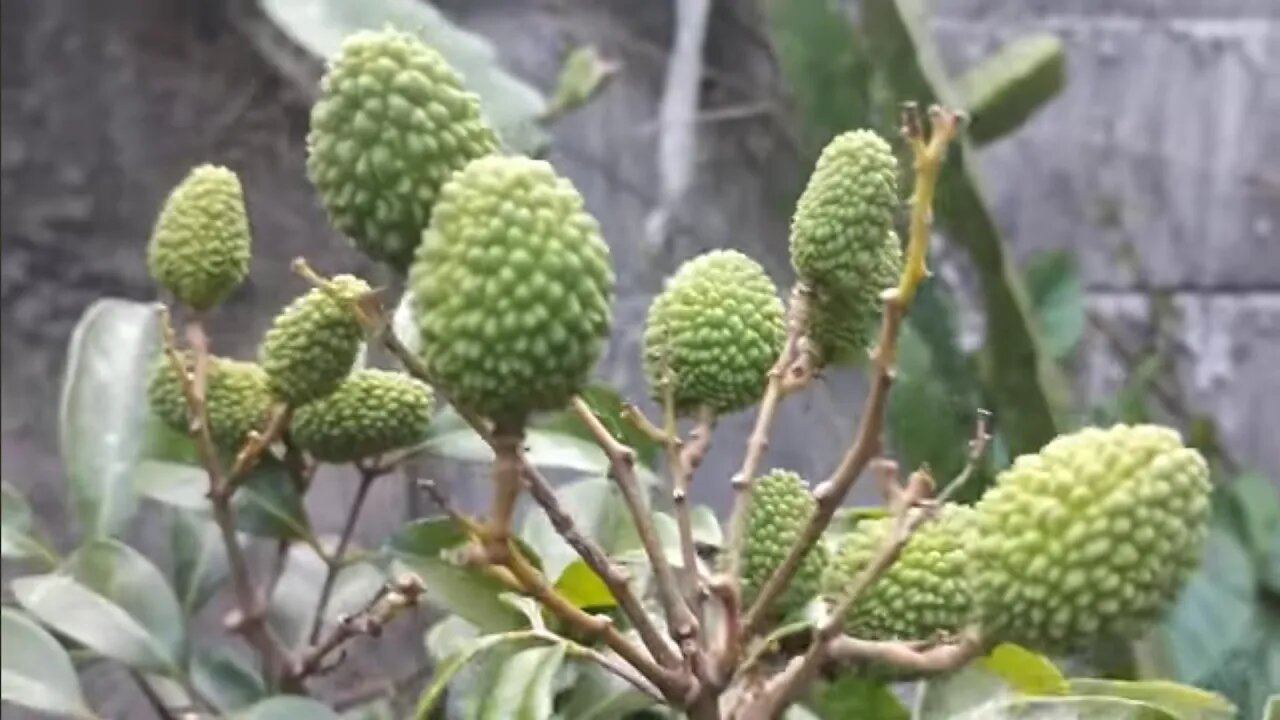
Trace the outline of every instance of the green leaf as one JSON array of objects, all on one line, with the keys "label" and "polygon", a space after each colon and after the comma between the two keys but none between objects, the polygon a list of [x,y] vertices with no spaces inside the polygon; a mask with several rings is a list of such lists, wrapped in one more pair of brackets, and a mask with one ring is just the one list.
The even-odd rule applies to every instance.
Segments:
[{"label": "green leaf", "polygon": [[195,650],[191,663],[191,681],[204,697],[208,698],[223,712],[229,713],[251,706],[268,695],[263,681],[247,659],[226,647],[202,647]]},{"label": "green leaf", "polygon": [[[480,636],[462,642],[459,648],[451,652],[443,659],[433,650],[432,655],[438,659],[438,663],[434,671],[431,683],[426,687],[420,697],[414,716],[422,720],[429,717],[450,684],[463,668],[480,656],[500,646],[510,646],[510,649],[517,649],[538,640],[538,636],[529,631],[515,631]],[[443,623],[437,625],[428,636],[428,647],[433,648],[432,636]],[[469,699],[473,703],[483,702],[482,697],[478,695]],[[472,717],[470,712],[463,717]]]},{"label": "green leaf", "polygon": [[1088,678],[1073,678],[1070,682],[1070,694],[1075,695],[1117,697],[1144,702],[1161,708],[1181,720],[1231,720],[1237,717],[1237,708],[1222,696],[1196,687],[1173,682],[1156,680],[1135,682]]},{"label": "green leaf", "polygon": [[76,673],[69,657],[57,640],[18,610],[4,606],[0,611],[0,634],[3,638],[0,648],[0,699],[35,710],[52,714],[82,718],[92,718],[93,714],[86,705]]},{"label": "green leaf", "polygon": [[37,560],[49,567],[57,566],[59,558],[42,540],[36,530],[30,508],[21,492],[7,482],[3,482],[0,486],[0,550],[0,556],[13,559],[32,559]]},{"label": "green leaf", "polygon": [[[637,459],[648,471],[656,470],[664,449],[662,445],[624,418],[623,413],[628,403],[618,391],[603,383],[593,383],[579,393],[612,436],[635,451]],[[593,434],[571,410],[565,410],[548,414],[534,424],[539,430],[566,435],[580,439],[595,447]]]},{"label": "green leaf", "polygon": [[[288,647],[298,647],[306,642],[315,619],[318,600],[328,571],[328,565],[317,553],[314,547],[303,545],[292,545],[289,550],[285,571],[277,583],[268,605],[267,618],[269,626]],[[368,562],[358,562],[342,567],[337,576],[326,607],[324,619],[326,623],[334,622],[340,615],[353,613],[365,607],[386,581],[385,573]]]},{"label": "green leaf", "polygon": [[480,715],[481,720],[506,720],[510,718],[521,720],[545,720],[551,717],[553,709],[553,681],[564,659],[566,650],[564,644],[554,644],[549,646],[528,649],[516,653],[505,662],[500,672],[498,681],[485,696]]},{"label": "green leaf", "polygon": [[703,505],[693,505],[690,511],[690,517],[692,528],[692,533],[695,543],[706,547],[717,548],[721,547],[724,541],[721,527],[715,512],[711,507]]},{"label": "green leaf", "polygon": [[[311,530],[303,500],[290,478],[284,464],[272,456],[263,456],[237,489],[232,501],[238,530],[259,536],[306,541],[311,538]],[[140,462],[134,471],[134,485],[139,493],[153,500],[179,508],[211,516],[212,510],[208,498],[208,475],[200,466],[148,459]]]},{"label": "green leaf", "polygon": [[339,716],[318,701],[298,696],[276,696],[260,702],[233,716],[233,720],[339,720]]},{"label": "green leaf", "polygon": [[1043,336],[1045,348],[1055,360],[1065,358],[1075,349],[1083,335],[1085,321],[1083,285],[1074,256],[1063,249],[1039,254],[1026,269],[1026,281],[1039,329]]},{"label": "green leaf", "polygon": [[581,558],[570,563],[556,580],[554,588],[577,607],[599,609],[616,607],[617,601],[603,580]]},{"label": "green leaf", "polygon": [[558,717],[564,720],[615,720],[619,718],[639,718],[639,712],[655,705],[653,698],[639,691],[632,686],[593,662],[583,660],[569,659],[579,670],[571,692],[565,700],[563,706],[558,708]]},{"label": "green leaf", "polygon": [[331,58],[336,54],[344,38],[358,30],[380,30],[388,26],[417,35],[427,44],[435,48],[463,78],[466,88],[478,96],[485,116],[510,150],[523,154],[537,154],[547,143],[546,133],[537,122],[546,110],[546,100],[538,90],[504,70],[491,43],[480,35],[461,29],[430,4],[413,0],[380,0],[376,2],[350,2],[346,0],[258,0],[265,14],[296,43],[320,58]]},{"label": "green leaf", "polygon": [[1012,696],[1014,692],[1007,682],[994,672],[977,663],[969,663],[954,671],[930,678],[921,684],[912,720],[951,720],[962,717],[976,719],[986,716],[981,714]]},{"label": "green leaf", "polygon": [[958,716],[954,720],[1182,720],[1176,716],[1152,705],[1128,699],[1089,697],[1063,697],[1059,698],[1021,698],[1009,699],[985,705],[975,711]]},{"label": "green leaf", "polygon": [[966,73],[959,82],[971,120],[968,126],[969,135],[979,144],[989,142],[1014,131],[1062,90],[1065,83],[1065,55],[1062,41],[1055,35],[1045,33],[1023,36],[1008,43]]},{"label": "green leaf", "polygon": [[110,298],[96,301],[83,314],[73,332],[68,351],[60,401],[59,444],[75,513],[86,537],[102,537],[120,530],[136,505],[128,473],[138,457],[149,410],[145,390],[149,368],[160,348],[158,315],[155,306]]},{"label": "green leaf", "polygon": [[184,615],[195,614],[216,591],[228,574],[228,561],[225,546],[219,529],[214,523],[199,515],[181,510],[174,510],[171,514],[171,525],[170,529],[172,566],[171,575],[175,592]]},{"label": "green leaf", "polygon": [[1280,720],[1280,694],[1269,696],[1263,716],[1263,720]]},{"label": "green leaf", "polygon": [[1011,643],[1001,643],[977,661],[984,667],[999,676],[1017,692],[1032,695],[1056,695],[1065,694],[1068,689],[1068,682],[1056,666],[1044,656]]},{"label": "green leaf", "polygon": [[1228,486],[1228,494],[1236,514],[1240,537],[1254,558],[1256,570],[1262,582],[1275,592],[1280,594],[1280,491],[1270,479],[1259,473],[1251,472],[1237,477]]},{"label": "green leaf", "polygon": [[572,49],[564,59],[554,92],[548,102],[544,117],[557,117],[587,102],[593,96],[601,90],[618,69],[619,65],[604,59],[594,45],[585,45]]},{"label": "green leaf", "polygon": [[814,692],[808,705],[822,718],[858,718],[864,720],[908,720],[910,713],[886,683],[853,675],[843,675],[832,681],[824,683]]},{"label": "green leaf", "polygon": [[458,565],[448,557],[451,551],[456,551],[468,541],[465,532],[448,518],[431,518],[408,523],[389,539],[387,547],[393,556],[421,578],[428,589],[428,598],[434,603],[456,613],[486,632],[498,632],[521,629],[527,626],[523,614],[498,597],[506,590],[501,584],[474,568]]},{"label": "green leaf", "polygon": [[53,574],[21,578],[13,583],[13,592],[19,603],[47,626],[100,654],[117,659],[137,669],[171,675],[176,673],[185,644],[184,625],[180,608],[162,574],[138,552],[114,540],[94,540],[79,549]]}]

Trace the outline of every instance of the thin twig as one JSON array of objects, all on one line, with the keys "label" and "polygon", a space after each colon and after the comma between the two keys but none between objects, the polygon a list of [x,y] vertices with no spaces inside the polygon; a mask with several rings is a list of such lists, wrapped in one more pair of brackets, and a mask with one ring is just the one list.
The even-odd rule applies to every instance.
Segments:
[{"label": "thin twig", "polygon": [[165,705],[163,700],[149,684],[141,672],[134,670],[130,670],[130,675],[134,680],[150,706],[160,720],[177,720],[175,714]]},{"label": "thin twig", "polygon": [[407,609],[416,606],[426,589],[415,575],[407,574],[384,585],[358,614],[341,617],[331,632],[302,655],[289,674],[291,680],[298,684],[307,678],[329,671],[341,661],[341,656],[332,661],[328,661],[330,655],[351,639],[360,635],[378,636],[383,628]]},{"label": "thin twig", "polygon": [[346,518],[337,545],[332,553],[324,557],[327,566],[325,578],[318,598],[308,642],[314,645],[317,641],[324,623],[325,612],[337,578],[343,566],[343,561],[349,544],[352,538],[359,515],[372,484],[382,474],[378,468],[370,468],[357,463],[357,470],[361,474],[355,497],[349,505]]},{"label": "thin twig", "polygon": [[[705,622],[703,611],[704,600],[708,591],[703,587],[699,577],[696,548],[693,536],[689,496],[692,479],[708,448],[715,421],[715,412],[709,408],[703,407],[697,411],[695,426],[690,432],[689,441],[677,448],[676,443],[668,444],[670,457],[674,459],[672,490],[672,497],[678,527],[684,573],[685,593],[691,604],[700,626]],[[703,638],[704,648],[707,641]]]},{"label": "thin twig", "polygon": [[989,428],[991,413],[984,409],[978,409],[976,418],[974,435],[968,445],[968,452],[965,466],[957,476],[951,480],[935,500],[939,504],[947,502],[973,477],[991,439]]}]

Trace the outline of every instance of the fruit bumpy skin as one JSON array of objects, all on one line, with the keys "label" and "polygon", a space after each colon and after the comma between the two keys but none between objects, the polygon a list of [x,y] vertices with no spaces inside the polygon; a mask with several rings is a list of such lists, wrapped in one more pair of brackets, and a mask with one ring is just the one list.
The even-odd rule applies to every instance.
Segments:
[{"label": "fruit bumpy skin", "polygon": [[498,140],[483,118],[477,96],[465,90],[459,77],[439,53],[408,33],[388,30],[357,32],[347,39],[322,80],[320,98],[312,109],[308,145],[307,171],[335,227],[351,237],[360,251],[403,272],[412,259],[444,182],[472,159],[497,152]]},{"label": "fruit bumpy skin", "polygon": [[[940,510],[938,517],[921,526],[910,539],[897,561],[862,596],[846,619],[845,630],[858,638],[874,640],[927,640],[941,633],[955,633],[971,618],[972,601],[968,577],[974,511],[966,506],[948,505]],[[892,518],[862,520],[841,542],[823,578],[823,594],[834,601],[843,596],[881,548],[894,523]]]},{"label": "fruit bumpy skin", "polygon": [[160,211],[148,246],[147,261],[151,276],[184,304],[196,310],[207,310],[220,302],[244,280],[249,271],[251,238],[240,181],[233,171],[215,165],[202,165],[191,170],[184,180],[172,190]]},{"label": "fruit bumpy skin", "polygon": [[799,201],[791,222],[790,245],[792,264],[801,280],[811,288],[811,335],[824,363],[861,359],[872,339],[881,308],[880,293],[895,284],[903,266],[900,242],[893,230],[894,213],[898,206],[897,163],[888,144],[871,130],[855,130],[838,135],[826,146]]},{"label": "fruit bumpy skin", "polygon": [[1151,425],[1117,425],[1108,429],[1088,428],[1054,439],[1037,454],[1020,456],[976,505],[974,556],[974,587],[984,626],[1000,639],[1051,651],[1068,651],[1103,635],[1132,636],[1157,617],[1196,566],[1207,530],[1210,486],[1207,464],[1199,452],[1185,447],[1175,430]]},{"label": "fruit bumpy skin", "polygon": [[290,304],[275,320],[265,336],[260,351],[260,361],[267,374],[269,387],[274,396],[295,408],[332,393],[350,372],[358,354],[364,333],[354,316],[331,293],[347,300],[353,300],[372,291],[364,281],[349,275],[341,275],[333,278],[330,288],[314,288]]},{"label": "fruit bumpy skin", "polygon": [[[815,504],[808,487],[799,475],[785,470],[775,470],[757,479],[753,486],[748,509],[741,558],[741,579],[744,607],[752,602],[771,574],[785,559],[791,546],[795,543]],[[769,610],[779,619],[800,610],[819,592],[821,579],[828,561],[827,548],[819,543],[806,556],[791,581]]]},{"label": "fruit bumpy skin", "polygon": [[684,263],[651,305],[644,333],[644,369],[654,396],[661,400],[666,379],[673,380],[676,409],[683,414],[704,405],[721,414],[739,410],[761,398],[769,371],[780,351],[785,338],[784,311],[775,286],[758,263],[737,251],[717,249]]},{"label": "fruit bumpy skin", "polygon": [[[245,441],[250,430],[261,430],[266,422],[272,401],[264,370],[258,364],[210,356],[206,381],[206,408],[212,439],[218,447],[228,450],[238,450]],[[148,398],[153,413],[167,425],[185,434],[189,426],[186,400],[181,381],[167,355],[161,355],[152,366],[148,387]]]},{"label": "fruit bumpy skin", "polygon": [[526,158],[493,156],[474,161],[447,182],[410,272],[410,286],[422,343],[421,354],[434,379],[448,389],[454,401],[499,422],[521,424],[531,412],[561,408],[584,385],[609,332],[614,281],[609,252],[594,218],[585,211],[580,193],[546,162]]},{"label": "fruit bumpy skin", "polygon": [[344,463],[415,445],[425,439],[431,411],[431,391],[426,385],[402,373],[366,369],[357,371],[345,379],[332,394],[298,409],[293,416],[290,433],[298,446],[323,462]]}]

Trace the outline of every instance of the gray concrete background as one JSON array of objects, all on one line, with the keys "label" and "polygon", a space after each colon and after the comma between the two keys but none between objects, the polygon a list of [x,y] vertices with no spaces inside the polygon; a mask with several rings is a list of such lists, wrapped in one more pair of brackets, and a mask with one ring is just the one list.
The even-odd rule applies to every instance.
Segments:
[{"label": "gray concrete background", "polygon": [[[954,0],[938,5],[932,24],[949,63],[958,69],[1023,31],[1053,30],[1067,42],[1069,80],[1065,93],[1019,132],[981,152],[982,175],[1016,259],[1025,261],[1042,248],[1069,248],[1082,263],[1090,308],[1139,341],[1146,333],[1150,292],[1170,294],[1180,316],[1178,373],[1193,406],[1212,413],[1237,461],[1280,477],[1280,176],[1280,6],[1274,0],[1009,2]],[[24,490],[65,548],[67,536],[55,442],[55,407],[65,344],[80,311],[102,294],[149,300],[156,295],[143,265],[144,245],[160,200],[193,163],[227,163],[243,177],[255,234],[253,276],[214,319],[216,347],[248,356],[276,310],[306,286],[287,271],[290,259],[303,253],[326,272],[371,270],[326,224],[303,174],[306,102],[204,0],[5,0],[0,9],[2,59],[0,357],[3,402],[0,474]],[[590,41],[623,67],[603,96],[557,124],[551,160],[576,182],[605,229],[621,276],[615,339],[599,372],[637,398],[643,394],[637,341],[649,299],[675,264],[707,248],[733,246],[760,258],[781,286],[788,284],[785,201],[805,175],[780,108],[782,90],[748,2],[716,2],[707,52],[703,109],[762,105],[765,112],[701,124],[694,189],[676,215],[671,246],[655,254],[644,246],[644,219],[656,200],[656,116],[671,29],[669,2],[451,0],[440,5],[463,24],[495,39],[508,68],[542,88],[550,88],[565,50]],[[816,475],[831,467],[852,426],[863,386],[853,374],[837,374],[819,388],[787,403],[768,462]],[[744,415],[723,421],[695,498],[722,501],[750,419]],[[1072,367],[1085,397],[1106,398],[1126,374],[1111,347],[1092,332]],[[360,538],[376,544],[404,513],[401,488],[380,488]],[[327,477],[312,502],[320,527],[333,527],[352,486],[342,477]],[[1146,272],[1139,278],[1116,258],[1132,246]],[[143,523],[142,544],[160,545]]]}]

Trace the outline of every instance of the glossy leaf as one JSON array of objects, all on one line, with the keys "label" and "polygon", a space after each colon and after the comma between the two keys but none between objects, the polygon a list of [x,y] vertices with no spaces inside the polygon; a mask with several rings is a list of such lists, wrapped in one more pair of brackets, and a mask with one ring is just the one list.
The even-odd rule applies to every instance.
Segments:
[{"label": "glossy leaf", "polygon": [[56,566],[58,562],[57,556],[43,541],[36,530],[30,508],[21,492],[5,481],[0,487],[0,556],[12,559],[31,559],[39,561],[49,567]]},{"label": "glossy leaf", "polygon": [[576,606],[582,608],[610,608],[616,606],[617,602],[604,581],[583,560],[579,559],[570,563],[559,576],[554,585],[555,589]]},{"label": "glossy leaf", "polygon": [[260,702],[232,717],[233,720],[302,720],[339,720],[339,716],[320,702],[308,698],[296,696],[276,696]]},{"label": "glossy leaf", "polygon": [[[263,457],[236,491],[232,501],[236,516],[237,529],[255,535],[285,539],[306,540],[311,534],[308,517],[301,497],[288,475],[283,463],[273,457]],[[135,486],[139,493],[155,501],[190,511],[211,515],[211,507],[207,498],[208,476],[203,468],[195,465],[148,459],[139,463],[133,474]]]},{"label": "glossy leaf", "polygon": [[57,640],[17,609],[6,607],[0,609],[0,634],[3,638],[0,648],[0,699],[31,709],[56,715],[83,718],[94,717],[85,702],[77,675],[67,654]]},{"label": "glossy leaf", "polygon": [[853,675],[843,675],[832,681],[823,683],[811,695],[809,705],[820,718],[859,718],[865,720],[908,720],[910,713],[886,683]]},{"label": "glossy leaf", "polygon": [[1078,678],[1070,680],[1070,694],[1075,695],[1116,697],[1144,702],[1158,707],[1172,714],[1180,720],[1231,720],[1238,716],[1237,708],[1222,696],[1196,687],[1173,682],[1156,680],[1136,682],[1087,678]]},{"label": "glossy leaf", "polygon": [[184,615],[190,615],[198,611],[216,591],[228,574],[228,560],[222,535],[216,524],[197,514],[175,509],[171,514],[170,529],[172,564],[171,575],[175,594]]},{"label": "glossy leaf", "polygon": [[294,41],[318,57],[329,58],[335,55],[345,37],[358,30],[378,30],[390,26],[416,35],[441,53],[462,78],[467,89],[479,97],[483,112],[510,150],[534,155],[546,145],[546,135],[537,122],[546,109],[546,100],[538,90],[503,69],[492,44],[482,36],[461,29],[430,4],[413,0],[381,0],[377,2],[350,2],[346,0],[258,0],[265,14]]},{"label": "glossy leaf", "polygon": [[203,647],[196,650],[191,661],[191,681],[201,694],[216,704],[219,710],[229,713],[251,706],[265,697],[267,692],[262,679],[252,667],[248,659],[225,647]]},{"label": "glossy leaf", "polygon": [[68,351],[62,387],[59,416],[59,446],[73,507],[85,537],[101,537],[117,532],[132,513],[136,502],[128,475],[141,450],[143,433],[149,413],[145,390],[149,368],[160,348],[158,315],[155,306],[110,298],[96,301],[85,311],[73,332]]},{"label": "glossy leaf", "polygon": [[1068,690],[1068,682],[1056,666],[1046,657],[1017,645],[1009,643],[1000,643],[986,655],[977,660],[981,665],[1001,678],[1017,692],[1032,695],[1054,695],[1065,694]]},{"label": "glossy leaf", "polygon": [[1083,335],[1085,320],[1083,285],[1074,256],[1062,249],[1043,253],[1036,257],[1026,270],[1026,281],[1038,326],[1043,337],[1045,350],[1055,359],[1065,358],[1077,347]]}]

